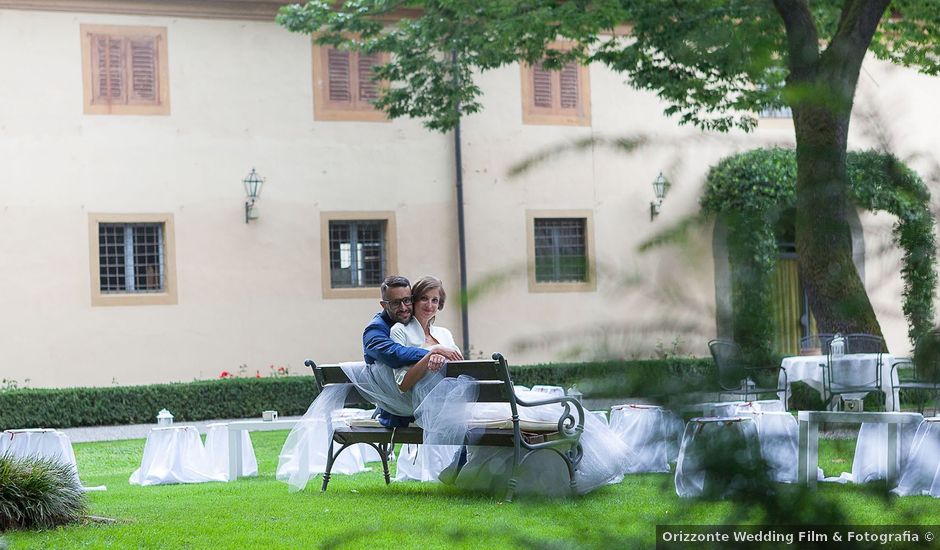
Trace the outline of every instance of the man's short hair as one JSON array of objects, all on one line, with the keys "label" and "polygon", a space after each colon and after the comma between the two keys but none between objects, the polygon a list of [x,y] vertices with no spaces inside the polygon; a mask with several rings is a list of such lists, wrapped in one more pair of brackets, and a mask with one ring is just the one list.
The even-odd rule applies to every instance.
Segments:
[{"label": "man's short hair", "polygon": [[411,286],[410,281],[405,277],[396,275],[392,275],[385,278],[381,285],[381,296],[384,301],[387,297],[387,292],[388,288],[401,287],[410,288]]}]

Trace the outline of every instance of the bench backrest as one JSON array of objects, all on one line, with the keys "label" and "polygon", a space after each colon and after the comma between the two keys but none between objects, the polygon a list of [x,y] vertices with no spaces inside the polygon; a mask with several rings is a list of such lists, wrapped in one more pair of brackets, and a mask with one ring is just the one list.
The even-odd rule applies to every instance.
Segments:
[{"label": "bench backrest", "polygon": [[[479,394],[476,402],[510,402],[515,410],[515,400],[508,368],[506,361],[501,354],[494,354],[493,359],[487,360],[476,360],[454,361],[446,363],[445,376],[455,378],[462,375],[469,376],[479,381]],[[317,385],[320,392],[327,384],[350,383],[349,379],[338,364],[322,365],[318,366],[311,360],[306,360],[305,364],[313,369]],[[370,402],[357,391],[351,391],[347,399],[346,405],[366,404]]]}]

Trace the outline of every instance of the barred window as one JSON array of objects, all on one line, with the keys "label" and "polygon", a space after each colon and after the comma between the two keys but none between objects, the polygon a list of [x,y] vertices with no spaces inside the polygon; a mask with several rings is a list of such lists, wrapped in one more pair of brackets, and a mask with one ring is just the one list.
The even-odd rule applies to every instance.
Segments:
[{"label": "barred window", "polygon": [[534,218],[535,282],[583,282],[588,280],[588,265],[586,241],[586,218]]},{"label": "barred window", "polygon": [[329,224],[330,278],[332,288],[378,287],[386,275],[386,220],[330,220]]},{"label": "barred window", "polygon": [[165,274],[164,226],[160,223],[127,224],[123,223],[102,223],[98,224],[100,290],[102,294],[111,293],[150,293],[166,291]]}]

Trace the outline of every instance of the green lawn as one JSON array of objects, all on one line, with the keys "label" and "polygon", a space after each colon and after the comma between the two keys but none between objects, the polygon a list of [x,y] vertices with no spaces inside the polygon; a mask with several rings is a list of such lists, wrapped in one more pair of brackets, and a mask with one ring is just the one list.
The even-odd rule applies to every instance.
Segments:
[{"label": "green lawn", "polygon": [[[17,532],[4,534],[11,550],[30,548],[394,548],[642,548],[654,546],[656,524],[704,524],[761,522],[765,507],[777,505],[796,522],[818,523],[835,511],[844,510],[847,524],[940,524],[940,502],[927,497],[888,499],[875,487],[824,485],[815,493],[804,493],[791,486],[781,486],[780,498],[770,503],[705,502],[681,500],[675,494],[671,476],[663,474],[629,476],[623,483],[593,492],[585,497],[563,500],[522,499],[507,505],[485,495],[468,495],[439,484],[403,483],[385,487],[379,470],[352,476],[335,475],[326,494],[319,492],[319,479],[313,480],[305,491],[290,495],[286,485],[273,479],[277,455],[288,432],[255,432],[252,436],[262,476],[229,483],[140,487],[127,484],[130,473],[138,466],[144,448],[144,440],[75,444],[81,478],[86,485],[107,485],[107,492],[89,493],[91,514],[120,520],[114,524],[89,523],[45,532]],[[829,476],[850,470],[855,441],[821,441],[821,464]]]}]

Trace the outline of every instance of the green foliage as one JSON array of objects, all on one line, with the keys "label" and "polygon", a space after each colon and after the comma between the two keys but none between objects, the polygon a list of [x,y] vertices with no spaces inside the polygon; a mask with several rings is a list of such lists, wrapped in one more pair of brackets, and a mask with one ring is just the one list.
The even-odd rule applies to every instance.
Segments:
[{"label": "green foliage", "polygon": [[[796,162],[794,150],[773,148],[752,150],[723,159],[708,172],[705,196],[701,200],[702,210],[724,220],[729,230],[728,245],[733,274],[733,291],[735,337],[757,347],[768,346],[773,334],[770,298],[771,279],[777,256],[773,224],[780,213],[795,203]],[[912,342],[932,328],[934,313],[933,297],[936,287],[934,223],[929,207],[930,193],[920,177],[891,154],[867,151],[848,153],[847,168],[850,196],[857,207],[872,211],[884,211],[895,215],[898,220],[893,229],[895,240],[904,252],[901,274],[904,280],[903,310],[908,322],[908,334]]]},{"label": "green foliage", "polygon": [[270,378],[242,378],[157,385],[51,389],[22,389],[14,391],[0,392],[0,429],[39,427],[60,428],[83,426],[154,423],[157,412],[164,407],[174,413],[175,421],[190,421],[225,418],[256,417],[264,410],[275,409],[283,415],[296,415],[304,413],[316,395],[316,385],[312,376]]},{"label": "green foliage", "polygon": [[659,360],[637,360],[582,363],[564,363],[542,364],[510,367],[510,374],[515,385],[531,386],[540,384],[561,386],[567,388],[575,384],[588,397],[646,397],[655,398],[674,394],[701,391],[718,390],[714,364],[711,358],[697,358],[691,359],[671,358]]},{"label": "green foliage", "polygon": [[[699,0],[678,5],[672,0],[583,0],[564,2],[537,0],[487,0],[468,2],[448,0],[348,0],[342,3],[319,0],[282,7],[276,21],[291,31],[318,35],[316,41],[369,52],[384,51],[393,53],[391,61],[379,69],[377,76],[393,84],[376,104],[394,117],[405,116],[423,119],[429,128],[445,131],[454,128],[460,114],[479,112],[481,91],[474,83],[471,75],[519,61],[536,62],[547,56],[549,67],[558,68],[569,60],[601,63],[626,76],[633,87],[652,91],[669,104],[666,113],[705,129],[725,131],[733,127],[753,129],[760,109],[777,108],[807,99],[819,99],[818,91],[785,83],[789,74],[791,40],[798,40],[812,51],[833,44],[841,21],[844,36],[859,15],[836,1],[814,2],[805,15],[810,27],[789,34],[780,13],[797,12],[803,9],[768,1]],[[916,0],[893,0],[890,7],[903,17],[883,18],[870,46],[876,56],[935,75],[940,69],[940,49],[934,30],[940,20],[939,3]],[[843,37],[835,53],[869,47],[867,43],[856,44]],[[629,40],[619,36],[613,30],[627,21],[631,26]],[[556,39],[574,42],[571,51],[552,49]]]},{"label": "green foliage", "polygon": [[1,455],[0,460],[0,532],[11,529],[47,529],[77,521],[84,514],[87,505],[85,494],[72,467],[63,463],[50,459],[24,458]]}]

